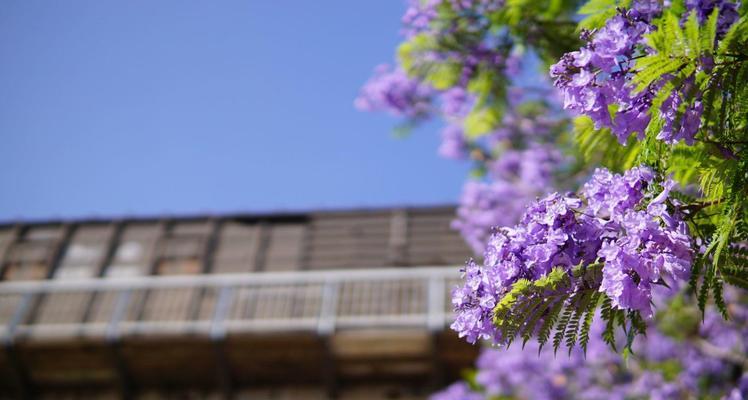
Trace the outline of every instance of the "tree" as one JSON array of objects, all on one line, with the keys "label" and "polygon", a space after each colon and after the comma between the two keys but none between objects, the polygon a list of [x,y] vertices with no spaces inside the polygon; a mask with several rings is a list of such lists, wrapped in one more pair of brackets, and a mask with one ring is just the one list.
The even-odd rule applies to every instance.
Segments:
[{"label": "tree", "polygon": [[482,263],[468,262],[464,270],[464,285],[453,292],[456,318],[453,328],[469,341],[487,340],[504,347],[519,339],[557,348],[580,346],[584,352],[598,338],[627,356],[634,348],[634,342],[676,298],[699,310],[703,320],[712,306],[725,319],[733,318],[743,299],[742,291],[725,300],[725,287],[748,289],[748,164],[748,6],[725,0],[636,1],[594,0],[587,2],[556,0],[413,0],[403,18],[405,39],[398,49],[396,67],[381,67],[363,89],[355,105],[365,110],[384,110],[402,118],[399,133],[431,117],[445,120],[440,155],[470,161],[475,166],[465,187],[454,225],[483,259]]}]

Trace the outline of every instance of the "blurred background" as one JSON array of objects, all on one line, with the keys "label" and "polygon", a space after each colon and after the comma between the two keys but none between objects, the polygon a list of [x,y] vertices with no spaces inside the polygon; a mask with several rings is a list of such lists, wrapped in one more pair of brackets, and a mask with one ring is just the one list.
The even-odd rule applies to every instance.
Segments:
[{"label": "blurred background", "polygon": [[468,169],[436,156],[439,139],[429,122],[403,140],[393,140],[391,119],[354,110],[353,100],[375,64],[390,58],[398,41],[403,2],[275,2],[81,1],[67,2],[11,1],[0,4],[0,156],[4,161],[0,179],[6,194],[0,198],[0,333],[4,346],[0,359],[0,398],[253,398],[262,399],[365,398],[421,398],[459,376],[460,369],[472,364],[476,351],[449,331],[449,289],[459,276],[458,268],[472,253],[450,226],[456,200]]}]

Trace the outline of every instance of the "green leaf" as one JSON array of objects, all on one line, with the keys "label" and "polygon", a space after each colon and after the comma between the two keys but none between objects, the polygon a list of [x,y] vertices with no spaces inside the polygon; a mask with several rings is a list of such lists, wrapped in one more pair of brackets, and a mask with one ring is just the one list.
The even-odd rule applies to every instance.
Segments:
[{"label": "green leaf", "polygon": [[432,85],[436,90],[446,90],[456,85],[460,77],[460,69],[459,65],[452,63],[447,63],[443,64],[433,64],[424,78],[424,80]]},{"label": "green leaf", "polygon": [[483,108],[471,111],[469,115],[465,118],[464,125],[464,129],[466,136],[470,139],[475,139],[492,131],[497,127],[501,116],[499,111],[494,108]]},{"label": "green leaf", "polygon": [[686,52],[688,56],[695,57],[701,55],[701,50],[700,29],[696,10],[692,10],[689,14],[683,28],[684,29],[685,45]]},{"label": "green leaf", "polygon": [[580,15],[587,16],[578,23],[578,29],[585,29],[589,30],[594,29],[598,29],[604,26],[607,20],[615,15],[617,11],[616,8],[621,7],[625,8],[629,6],[630,1],[602,0],[590,0],[581,7],[577,12]]}]

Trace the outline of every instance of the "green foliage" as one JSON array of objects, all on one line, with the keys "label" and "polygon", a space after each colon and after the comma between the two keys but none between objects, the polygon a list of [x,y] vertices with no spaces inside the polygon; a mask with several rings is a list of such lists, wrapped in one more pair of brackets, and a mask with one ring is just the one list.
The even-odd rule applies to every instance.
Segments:
[{"label": "green foliage", "polygon": [[[711,299],[725,318],[729,317],[723,294],[725,283],[748,289],[748,184],[748,37],[748,21],[743,16],[720,41],[717,36],[718,12],[714,12],[701,25],[694,11],[681,20],[685,7],[682,1],[676,1],[655,23],[658,28],[644,37],[650,50],[636,60],[633,80],[636,91],[649,90],[654,92],[650,113],[651,119],[642,141],[632,136],[623,145],[606,129],[596,129],[589,117],[578,117],[573,122],[574,142],[581,162],[586,165],[601,165],[618,172],[643,163],[672,176],[684,188],[694,195],[673,192],[674,202],[668,205],[685,213],[692,234],[704,248],[696,254],[690,284],[697,305],[702,313]],[[605,324],[603,339],[615,349],[620,329],[626,334],[624,354],[630,354],[634,337],[645,332],[645,325],[639,313],[621,311],[613,307],[610,299],[598,292],[595,281],[572,297],[562,291],[583,267],[579,266],[571,276],[556,270],[536,283],[525,281],[513,288],[495,310],[495,322],[508,342],[519,336],[525,342],[535,335],[542,346],[551,341],[555,350],[580,344],[584,348],[588,340],[589,326],[598,307]],[[676,112],[675,129],[682,123],[683,112],[699,100],[704,106],[701,127],[693,144],[668,144],[657,138],[665,123],[661,107],[674,93],[680,94],[682,102]],[[598,28],[625,3],[613,0],[591,0],[578,11],[585,16],[579,26],[581,30]],[[688,322],[699,318],[689,315]]]},{"label": "green foliage", "polygon": [[[638,313],[629,313],[628,318],[622,318],[624,311],[612,308],[610,300],[598,290],[602,276],[602,263],[585,266],[581,265],[576,267],[569,273],[560,268],[555,268],[548,274],[535,281],[524,279],[518,280],[495,307],[493,321],[499,330],[503,339],[510,345],[518,338],[522,339],[523,345],[533,337],[537,337],[541,349],[550,341],[555,353],[563,346],[570,352],[578,344],[585,352],[589,341],[590,329],[598,307],[602,303],[601,317],[607,323],[606,342],[615,347],[615,330],[620,327],[634,335],[644,332],[644,325]],[[568,293],[573,281],[581,284],[581,289]],[[630,348],[634,336],[626,344],[626,348]]]},{"label": "green foliage", "polygon": [[[748,248],[740,244],[748,241],[748,122],[748,21],[743,16],[720,41],[717,35],[718,15],[717,9],[701,24],[693,11],[684,18],[685,8],[684,0],[675,0],[654,23],[658,28],[644,36],[648,50],[636,54],[632,78],[636,91],[652,91],[651,120],[641,138],[631,136],[622,145],[607,128],[597,130],[589,117],[579,117],[573,120],[573,143],[579,163],[571,169],[583,173],[598,164],[619,172],[643,163],[672,176],[689,194],[673,193],[669,209],[685,212],[692,234],[704,248],[696,256],[690,281],[693,296],[702,313],[711,298],[726,318],[728,309],[723,298],[723,284],[729,284],[748,289]],[[476,25],[474,16],[468,11],[454,9],[450,2],[441,2],[433,28],[442,31],[439,35],[417,34],[399,47],[397,56],[406,72],[443,91],[457,85],[463,71],[459,56],[490,37],[507,56],[512,51],[531,49],[545,64],[554,63],[564,54],[579,47],[579,30],[598,29],[622,7],[630,6],[631,0],[590,0],[581,5],[575,0],[508,0],[497,11],[476,17],[482,22]],[[494,322],[505,339],[510,343],[520,337],[524,344],[535,336],[542,346],[551,343],[555,351],[564,346],[570,349],[577,344],[586,349],[591,323],[597,313],[605,321],[604,340],[615,348],[621,329],[625,334],[624,354],[629,354],[633,337],[644,332],[644,324],[639,314],[614,308],[610,299],[598,291],[600,265],[594,264],[567,272],[557,269],[537,281],[520,280],[506,293],[494,310]],[[466,87],[477,100],[463,123],[468,142],[496,129],[501,123],[510,81],[495,66],[477,65]],[[668,144],[657,138],[666,123],[661,108],[675,93],[682,100],[676,112],[674,129],[678,129],[686,110],[697,102],[703,103],[702,124],[693,144]],[[571,297],[565,289],[578,279],[584,280],[586,286]],[[740,15],[747,14],[745,1]],[[466,23],[466,15],[472,19],[472,25]],[[614,105],[609,111],[613,114],[618,111]],[[476,167],[475,174],[485,171]]]},{"label": "green foliage", "polygon": [[685,294],[679,294],[669,301],[665,307],[657,312],[655,316],[657,329],[668,336],[678,340],[684,340],[694,334],[698,334],[698,327],[701,320],[701,316],[699,310],[694,306],[693,302],[686,298]]},{"label": "green foliage", "polygon": [[619,145],[615,136],[610,133],[609,129],[605,128],[600,130],[595,129],[593,121],[588,116],[581,116],[574,119],[573,124],[576,145],[586,165],[600,165],[617,172],[621,172],[634,166],[641,150],[639,142],[635,137],[631,136],[625,145]]},{"label": "green foliage", "polygon": [[464,127],[467,137],[473,139],[488,133],[494,129],[499,123],[501,116],[500,112],[495,108],[483,108],[479,109],[474,109],[465,119]]},{"label": "green foliage", "polygon": [[657,362],[649,362],[644,365],[647,369],[660,372],[665,380],[666,381],[672,381],[678,378],[679,375],[683,369],[683,366],[679,360],[675,359],[670,359],[665,361]]},{"label": "green foliage", "polygon": [[410,75],[418,77],[438,89],[443,90],[451,87],[456,84],[459,77],[461,66],[457,61],[448,59],[439,63],[421,61],[431,52],[437,51],[441,46],[432,36],[425,34],[414,35],[410,40],[403,43],[398,47],[397,55],[401,65]]},{"label": "green foliage", "polygon": [[490,16],[495,28],[505,28],[516,42],[527,48],[532,48],[546,64],[554,63],[565,53],[579,47],[580,43],[574,20],[574,11],[579,5],[579,1],[573,0],[507,0],[506,4],[494,15]]},{"label": "green foliage", "polygon": [[[577,35],[574,31],[573,13],[578,4],[578,0],[508,0],[506,4],[493,14],[481,17],[482,24],[467,23],[466,11],[453,9],[450,2],[443,2],[437,7],[438,17],[431,24],[440,34],[422,33],[414,36],[399,46],[397,56],[400,64],[410,76],[418,78],[439,90],[446,90],[457,85],[462,75],[464,65],[460,62],[462,54],[470,54],[472,48],[480,45],[489,37],[498,44],[495,50],[508,56],[510,51],[516,52],[530,47],[547,62],[551,62],[578,45]],[[465,120],[465,132],[469,139],[474,139],[497,128],[500,124],[506,103],[506,89],[509,83],[503,71],[497,71],[494,65],[479,64],[471,76],[466,88],[477,98],[473,108]]]},{"label": "green foliage", "polygon": [[[636,72],[633,78],[637,90],[656,90],[650,111],[651,119],[636,162],[648,163],[670,173],[684,187],[697,186],[701,195],[698,200],[690,199],[684,209],[688,213],[693,232],[706,246],[705,252],[698,254],[692,273],[691,285],[700,308],[704,311],[709,299],[713,298],[718,309],[727,318],[727,309],[723,297],[723,284],[728,283],[743,287],[747,287],[748,267],[745,257],[740,256],[736,244],[748,239],[748,232],[737,228],[745,225],[747,211],[745,198],[748,193],[748,157],[745,150],[748,143],[748,55],[748,23],[744,17],[734,24],[722,40],[717,40],[718,9],[714,11],[703,24],[699,24],[695,12],[690,13],[682,24],[678,16],[681,11],[672,9],[655,22],[659,29],[645,36],[647,45],[653,50],[636,62]],[[680,125],[683,111],[697,100],[703,102],[702,126],[696,137],[697,142],[691,146],[680,144],[668,146],[656,139],[664,123],[660,105],[674,93],[681,93],[683,103],[679,108],[675,123]],[[593,142],[586,126],[578,125],[581,149],[591,154],[599,154],[601,145]],[[698,90],[704,94],[700,99],[695,94]],[[609,136],[604,131],[598,134]]]},{"label": "green foliage", "polygon": [[577,11],[578,14],[585,16],[578,24],[578,29],[598,29],[604,26],[607,20],[615,15],[617,7],[626,7],[630,4],[630,0],[624,0],[620,1],[616,0],[590,0]]}]

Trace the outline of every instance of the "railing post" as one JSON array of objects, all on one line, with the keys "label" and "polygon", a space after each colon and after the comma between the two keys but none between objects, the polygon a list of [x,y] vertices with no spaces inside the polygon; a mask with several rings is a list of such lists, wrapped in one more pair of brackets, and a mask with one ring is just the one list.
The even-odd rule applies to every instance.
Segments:
[{"label": "railing post", "polygon": [[34,389],[32,385],[28,370],[18,354],[14,346],[15,334],[18,325],[22,323],[27,316],[33,304],[35,292],[31,291],[24,294],[12,317],[8,322],[6,336],[3,341],[5,353],[11,366],[11,373],[18,386],[18,398],[31,399],[35,397]]},{"label": "railing post", "polygon": [[323,375],[328,397],[332,398],[336,398],[338,389],[337,369],[337,364],[333,353],[331,340],[330,336],[335,332],[336,328],[337,307],[338,303],[340,286],[340,280],[336,278],[325,280],[322,290],[322,297],[319,317],[318,321],[317,332],[320,337],[321,343],[324,349],[324,358],[322,363]]},{"label": "railing post", "polygon": [[106,335],[107,341],[112,342],[116,341],[119,337],[119,324],[124,317],[128,307],[130,298],[132,293],[132,289],[125,289],[117,297],[111,319],[108,326]]},{"label": "railing post", "polygon": [[111,319],[107,327],[106,338],[113,364],[118,376],[122,399],[129,399],[133,397],[134,387],[133,381],[121,352],[119,341],[120,336],[119,325],[122,320],[125,316],[130,300],[132,289],[127,289],[120,292],[116,299]]},{"label": "railing post", "polygon": [[26,292],[23,296],[13,315],[9,321],[6,328],[7,332],[4,341],[6,345],[12,345],[14,341],[17,328],[24,320],[32,307],[35,294],[35,292]]},{"label": "railing post", "polygon": [[225,321],[231,306],[235,289],[233,286],[224,286],[220,288],[218,298],[214,310],[210,330],[210,336],[212,340],[219,340],[224,338],[226,334],[226,330]]},{"label": "railing post", "polygon": [[430,331],[434,332],[443,330],[445,323],[445,300],[446,294],[445,290],[446,286],[444,277],[440,276],[433,276],[429,278],[428,286],[427,321],[427,326]]},{"label": "railing post", "polygon": [[427,324],[431,339],[431,362],[432,366],[431,379],[431,386],[434,388],[442,387],[444,383],[444,363],[440,354],[440,332],[443,331],[446,320],[445,308],[446,288],[445,276],[430,276],[428,284],[428,305]]},{"label": "railing post", "polygon": [[216,380],[225,399],[231,399],[234,385],[230,364],[225,347],[226,330],[225,321],[233,301],[235,290],[235,286],[222,286],[219,290],[211,321],[210,332],[210,337],[213,347],[216,365]]},{"label": "railing post", "polygon": [[317,329],[318,335],[325,336],[335,332],[337,307],[339,292],[340,282],[334,279],[330,279],[325,282],[322,288],[322,298],[320,312]]}]

